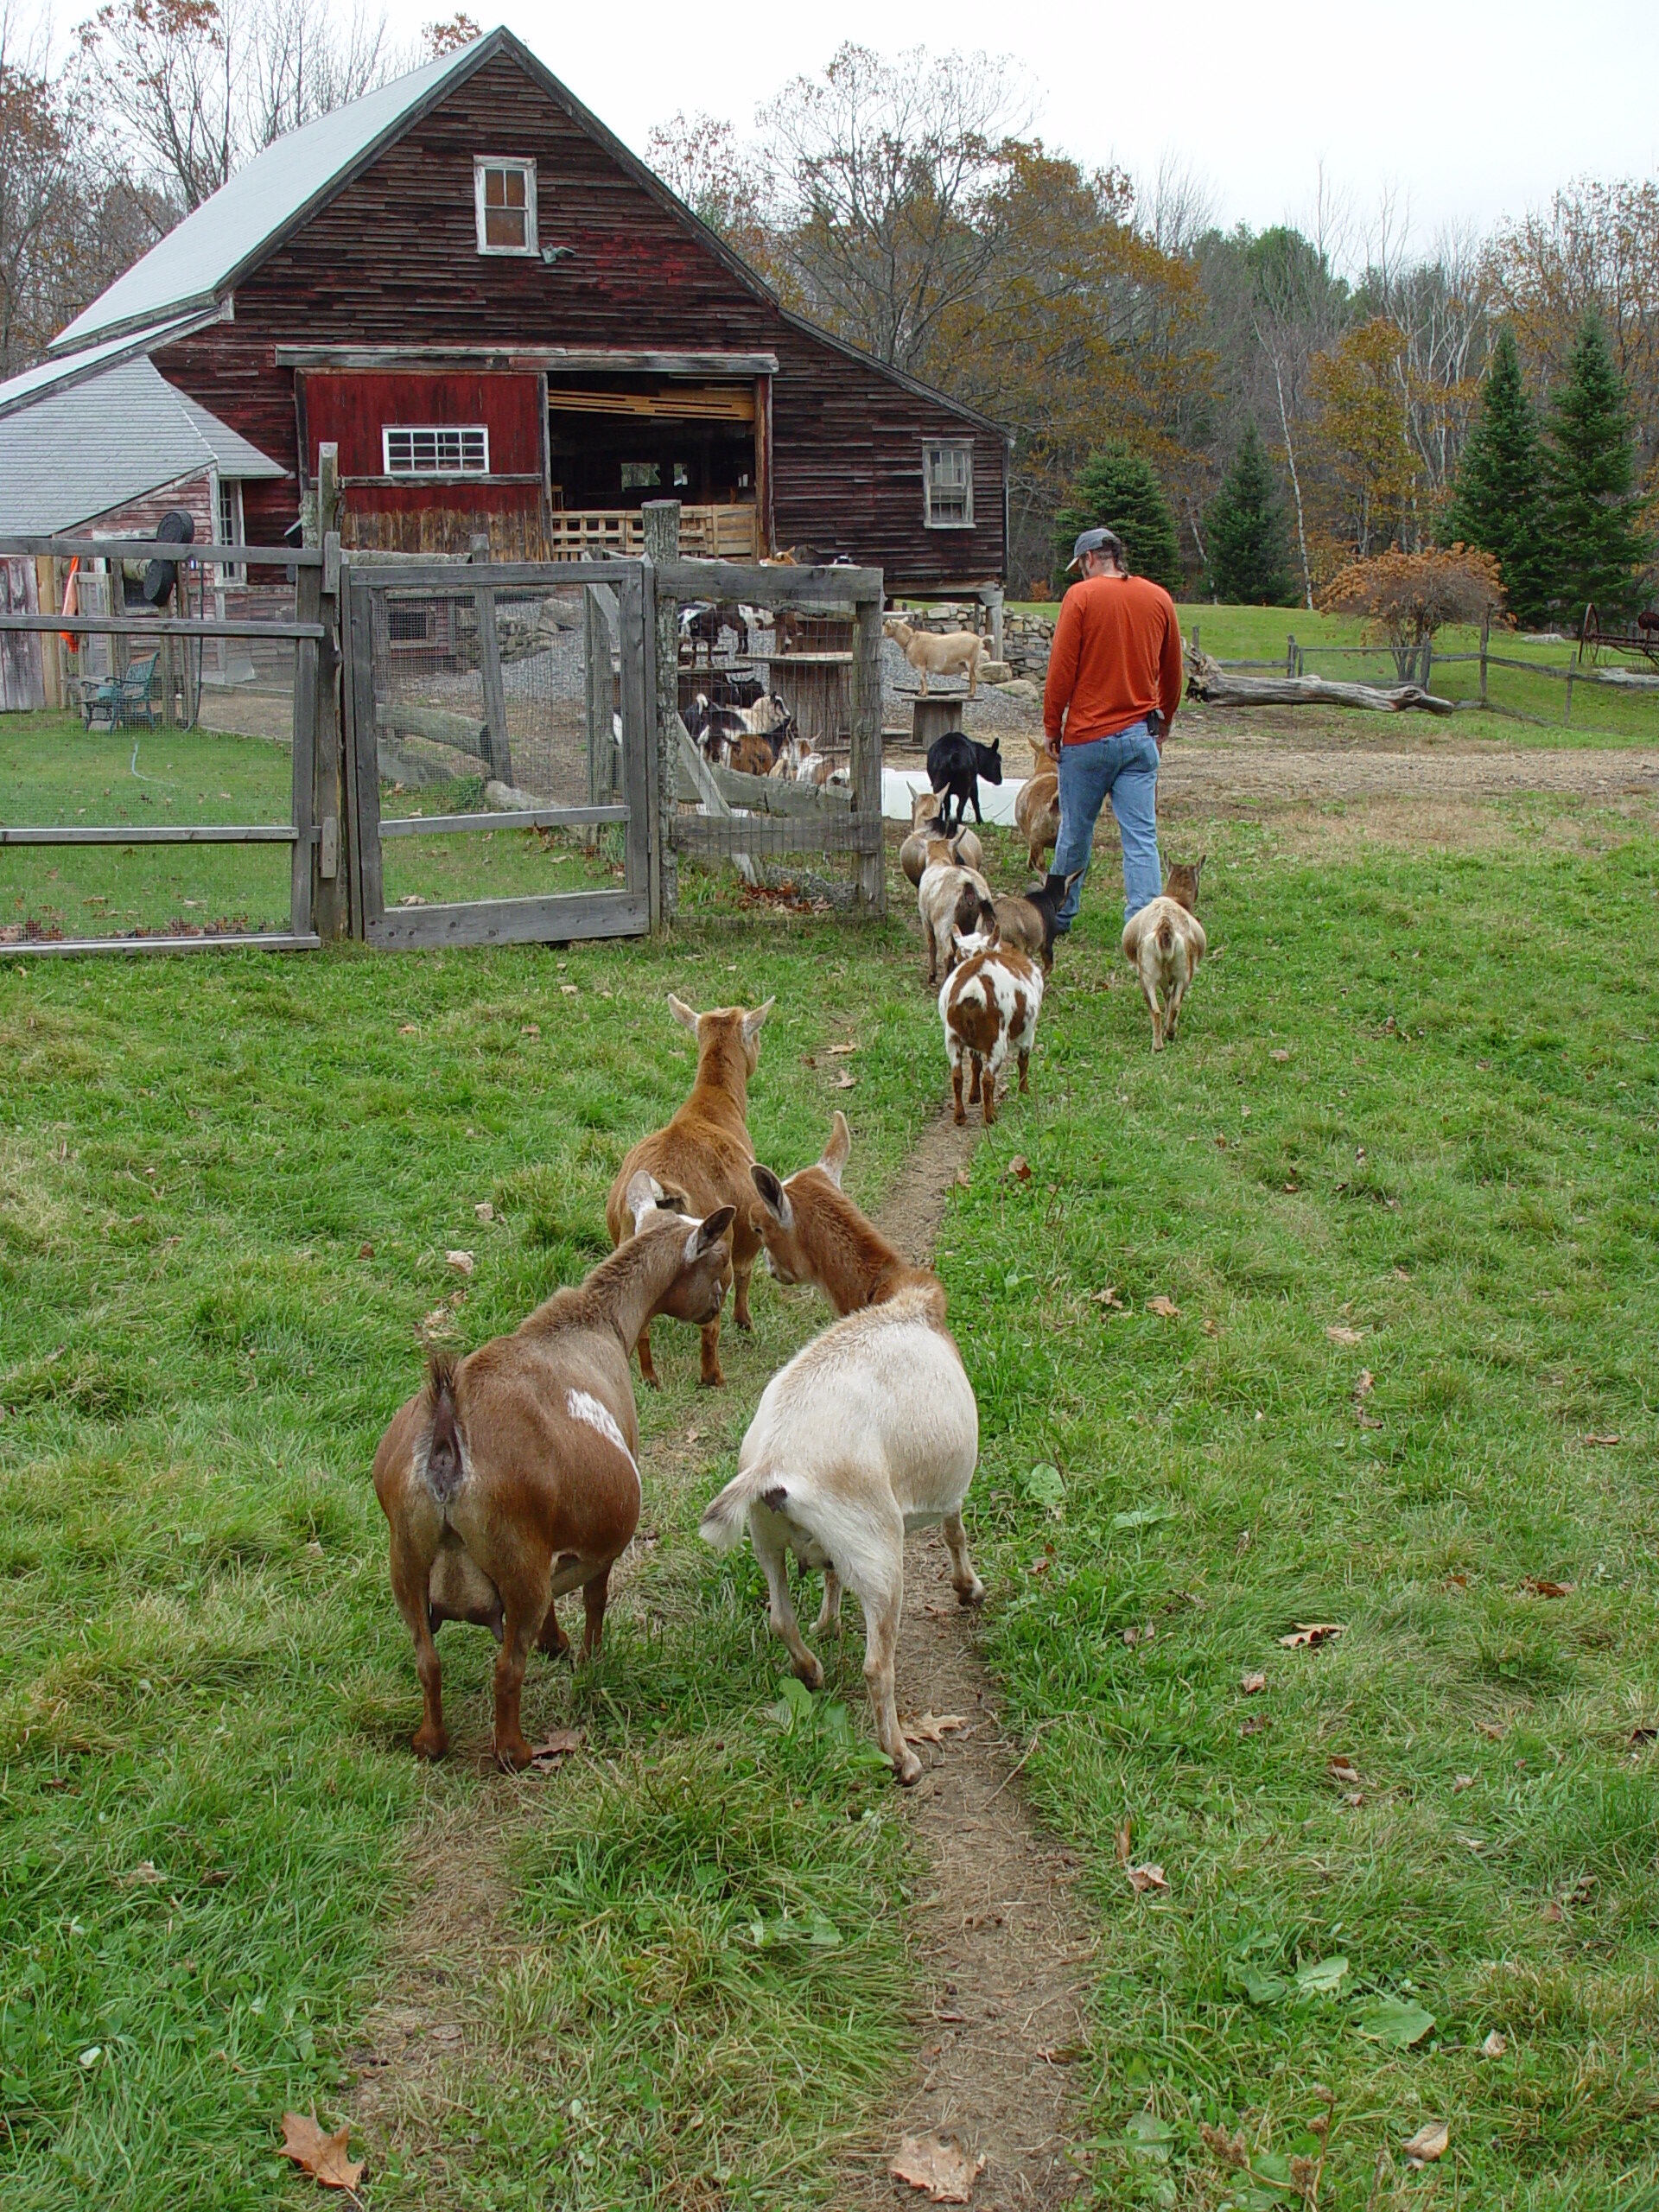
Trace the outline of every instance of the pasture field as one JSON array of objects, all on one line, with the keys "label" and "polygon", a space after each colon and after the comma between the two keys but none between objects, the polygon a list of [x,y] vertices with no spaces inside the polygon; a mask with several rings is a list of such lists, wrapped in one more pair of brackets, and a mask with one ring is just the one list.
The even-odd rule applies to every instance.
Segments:
[{"label": "pasture field", "polygon": [[[785,1172],[816,1156],[836,1104],[855,1132],[849,1189],[873,1208],[945,1096],[944,1064],[915,935],[768,915],[747,933],[691,922],[672,944],[477,954],[0,964],[0,2194],[10,2209],[316,2202],[274,2152],[285,2107],[351,2120],[375,2208],[833,2205],[841,2145],[879,2130],[923,2031],[911,2011],[925,1901],[898,1796],[873,1758],[855,1633],[810,1719],[793,1717],[750,1555],[716,1560],[695,1536],[766,1378],[825,1310],[757,1276],[753,1340],[725,1330],[726,1393],[697,1394],[692,1332],[658,1331],[666,1390],[640,1394],[646,1509],[594,1667],[531,1667],[526,1731],[579,1727],[584,1749],[556,1772],[513,1782],[484,1772],[491,1643],[457,1627],[442,1637],[454,1754],[427,1771],[406,1751],[420,1702],[367,1471],[379,1428],[418,1376],[423,1324],[470,1346],[601,1255],[603,1192],[626,1145],[683,1095],[692,1053],[662,1002],[778,1000],[750,1096],[756,1150]],[[1029,1100],[1011,1102],[947,1212],[939,1261],[982,1421],[969,1530],[990,1596],[981,1633],[1035,1803],[1082,1860],[1090,2034],[1070,2066],[1085,2202],[1207,2207],[1289,2204],[1329,2117],[1322,2205],[1460,2203],[1629,2212],[1658,2201],[1659,1620],[1651,1348],[1659,1322],[1659,839],[1611,817],[1553,839],[1545,799],[1464,849],[1377,845],[1317,867],[1249,820],[1205,825],[1210,945],[1178,1044],[1160,1057],[1117,951],[1116,855],[1103,851],[1044,1014]],[[1169,1886],[1135,1897],[1116,1858],[1122,1826]],[[1418,2176],[1402,2145],[1443,2119],[1450,2146]],[[1343,1624],[1319,1649],[1281,1645],[1305,1622]],[[385,2019],[414,2024],[388,2064]]]}]

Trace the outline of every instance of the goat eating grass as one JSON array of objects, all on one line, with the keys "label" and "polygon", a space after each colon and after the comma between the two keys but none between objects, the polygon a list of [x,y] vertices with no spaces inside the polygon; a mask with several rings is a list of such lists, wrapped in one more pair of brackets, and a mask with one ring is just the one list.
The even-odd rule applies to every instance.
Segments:
[{"label": "goat eating grass", "polygon": [[384,1433],[372,1466],[375,1489],[390,1525],[392,1592],[415,1643],[424,1713],[412,1745],[417,1755],[435,1760],[448,1749],[435,1630],[452,1618],[489,1627],[500,1645],[494,1681],[494,1753],[503,1765],[522,1769],[532,1758],[519,1726],[521,1687],[531,1643],[556,1656],[569,1649],[555,1611],[557,1595],[581,1586],[585,1606],[584,1658],[600,1644],[611,1567],[633,1536],[641,1505],[637,1420],[628,1366],[634,1344],[652,1316],[662,1313],[702,1325],[716,1319],[731,1273],[726,1240],[735,1211],[726,1205],[699,1222],[663,1207],[661,1188],[642,1172],[629,1188],[632,1236],[576,1287],[557,1290],[511,1335],[493,1339],[459,1362],[435,1353],[423,1389],[404,1402]]},{"label": "goat eating grass", "polygon": [[945,1319],[945,1291],[931,1271],[909,1267],[839,1188],[851,1138],[839,1113],[823,1157],[785,1183],[760,1165],[753,1172],[769,1258],[783,1279],[810,1281],[823,1289],[842,1318],[798,1354],[769,1383],[741,1448],[739,1472],[705,1510],[700,1533],[716,1550],[732,1549],[746,1525],[768,1585],[770,1627],[788,1648],[797,1675],[815,1691],[823,1686],[823,1666],[804,1641],[790,1595],[787,1554],[824,1574],[824,1599],[814,1633],[838,1629],[843,1587],[857,1597],[866,1621],[866,1674],[878,1738],[900,1783],[913,1783],[922,1770],[898,1723],[893,1668],[903,1604],[904,1540],[912,1530],[942,1522],[959,1602],[977,1605],[984,1592],[969,1556],[961,1510],[977,1462],[977,1404]]}]

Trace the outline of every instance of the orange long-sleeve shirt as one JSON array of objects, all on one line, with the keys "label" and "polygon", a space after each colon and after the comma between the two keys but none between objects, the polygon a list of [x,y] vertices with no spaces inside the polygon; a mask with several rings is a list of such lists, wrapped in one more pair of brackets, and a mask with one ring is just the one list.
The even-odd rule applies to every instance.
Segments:
[{"label": "orange long-sleeve shirt", "polygon": [[1052,645],[1044,700],[1045,730],[1049,738],[1074,743],[1114,734],[1157,710],[1166,730],[1179,704],[1183,684],[1182,648],[1174,603],[1165,589],[1144,577],[1107,575],[1080,581],[1069,590],[1062,604]]}]

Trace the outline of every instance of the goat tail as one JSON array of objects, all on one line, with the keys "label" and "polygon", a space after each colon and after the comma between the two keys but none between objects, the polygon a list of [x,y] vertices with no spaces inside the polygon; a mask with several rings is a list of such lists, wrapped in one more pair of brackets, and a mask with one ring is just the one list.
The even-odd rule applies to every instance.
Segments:
[{"label": "goat tail", "polygon": [[783,1502],[784,1491],[767,1467],[763,1465],[741,1470],[709,1503],[702,1518],[698,1533],[703,1541],[719,1552],[733,1550],[743,1539],[749,1508],[764,1497],[766,1503]]},{"label": "goat tail", "polygon": [[1160,951],[1167,957],[1173,950],[1175,937],[1174,927],[1170,918],[1166,916],[1160,920],[1156,935],[1156,942]]},{"label": "goat tail", "polygon": [[428,1422],[425,1440],[424,1465],[427,1483],[441,1503],[447,1503],[460,1487],[465,1471],[465,1455],[456,1400],[457,1363],[452,1355],[435,1350],[429,1357],[426,1385]]}]

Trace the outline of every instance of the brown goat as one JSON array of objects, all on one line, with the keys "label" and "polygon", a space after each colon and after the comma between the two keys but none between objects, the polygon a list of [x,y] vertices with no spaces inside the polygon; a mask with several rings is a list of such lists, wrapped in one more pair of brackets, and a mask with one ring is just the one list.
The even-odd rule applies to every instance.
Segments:
[{"label": "brown goat", "polygon": [[1016,825],[1027,841],[1028,866],[1034,869],[1041,865],[1045,854],[1057,844],[1060,825],[1058,770],[1049,764],[1034,771],[1016,796],[1014,812]]},{"label": "brown goat", "polygon": [[501,1764],[520,1769],[531,1762],[518,1712],[523,1677],[532,1643],[556,1656],[569,1648],[555,1613],[557,1595],[581,1585],[585,1605],[584,1656],[600,1643],[611,1567],[633,1535],[641,1504],[637,1421],[628,1366],[634,1343],[655,1313],[704,1325],[718,1315],[730,1273],[726,1238],[734,1217],[729,1205],[698,1222],[657,1208],[655,1187],[643,1173],[633,1185],[634,1235],[576,1287],[559,1289],[511,1335],[491,1340],[459,1362],[435,1354],[423,1388],[404,1402],[385,1432],[374,1460],[373,1483],[391,1529],[391,1576],[394,1595],[415,1643],[424,1713],[412,1745],[417,1755],[437,1759],[447,1749],[435,1628],[453,1618],[490,1627],[501,1646],[494,1676],[494,1751]]},{"label": "brown goat", "polygon": [[817,1163],[783,1180],[769,1167],[757,1162],[751,1172],[761,1204],[755,1218],[773,1275],[783,1284],[809,1283],[824,1293],[838,1317],[886,1300],[902,1289],[937,1287],[938,1279],[930,1271],[910,1267],[841,1189],[841,1178],[852,1146],[846,1117],[836,1110],[826,1148]]},{"label": "brown goat", "polygon": [[[760,1032],[775,1001],[752,1011],[738,1007],[698,1013],[672,994],[667,1002],[675,1019],[697,1039],[697,1070],[690,1094],[666,1126],[635,1143],[624,1160],[607,1200],[607,1226],[613,1243],[621,1244],[633,1231],[627,1196],[636,1175],[645,1170],[669,1192],[682,1194],[688,1211],[701,1215],[728,1205],[737,1210],[732,1253],[734,1287],[734,1320],[741,1329],[751,1328],[747,1286],[761,1243],[748,1221],[753,1201],[749,1172],[754,1155],[747,1128],[747,1083],[758,1064]],[[702,1328],[700,1382],[716,1388],[725,1382],[719,1360],[719,1316],[717,1311]],[[657,1383],[647,1325],[637,1339],[642,1378],[654,1388]]]}]

